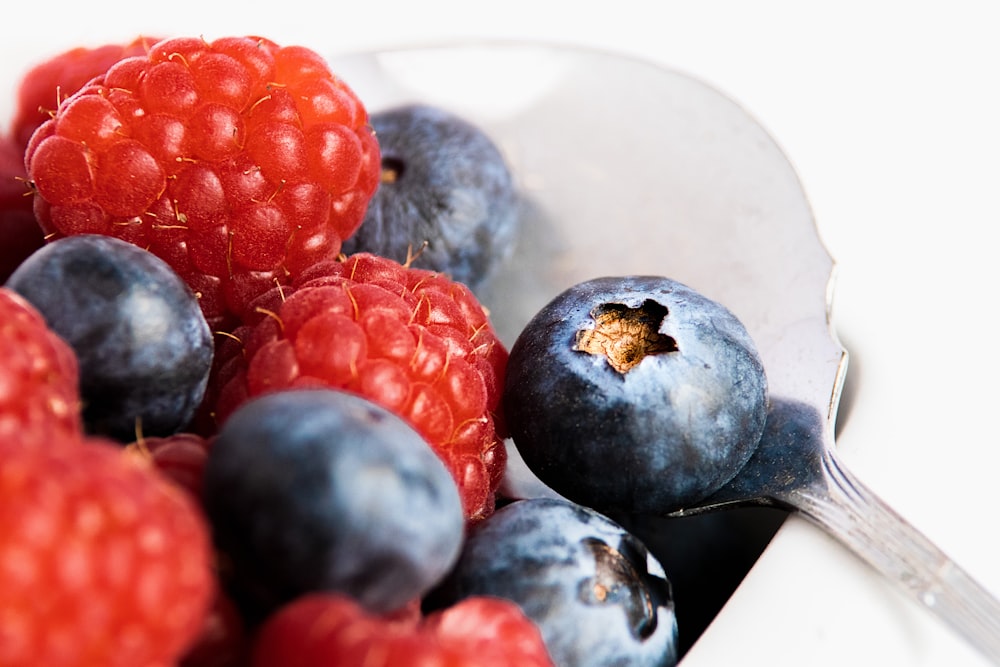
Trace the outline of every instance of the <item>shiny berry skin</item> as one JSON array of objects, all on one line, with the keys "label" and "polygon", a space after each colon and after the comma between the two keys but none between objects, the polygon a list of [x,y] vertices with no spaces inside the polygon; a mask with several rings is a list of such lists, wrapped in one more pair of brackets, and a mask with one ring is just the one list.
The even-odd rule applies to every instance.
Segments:
[{"label": "shiny berry skin", "polygon": [[214,352],[214,339],[193,292],[164,261],[139,247],[113,237],[87,234],[61,238],[34,252],[9,278],[6,285],[24,297],[43,315],[48,325],[72,346],[79,364],[85,430],[129,444],[139,435],[166,436],[186,427],[204,396]]},{"label": "shiny berry skin", "polygon": [[640,540],[612,520],[592,510],[561,499],[543,498],[514,501],[471,528],[458,562],[432,599],[446,607],[474,597],[493,596],[514,602],[536,623],[556,664],[578,667],[670,667],[676,663],[678,631],[671,585],[661,565]]},{"label": "shiny berry skin", "polygon": [[398,610],[439,582],[456,558],[463,538],[464,520],[459,496],[446,468],[422,438],[398,416],[356,395],[329,389],[304,389],[272,393],[247,403],[226,422],[212,445],[204,473],[204,503],[217,547],[228,565],[227,581],[251,618],[267,613],[298,596],[313,592],[340,592],[351,596],[378,614]]},{"label": "shiny berry skin", "polygon": [[483,307],[466,286],[438,273],[407,267],[387,258],[361,252],[342,260],[315,266],[303,276],[304,282],[275,290],[256,302],[256,320],[234,331],[237,340],[221,340],[211,394],[207,399],[220,423],[247,398],[286,388],[321,386],[345,389],[364,396],[403,417],[426,439],[445,462],[459,486],[467,516],[478,519],[492,511],[506,460],[499,406],[507,355]]},{"label": "shiny berry skin", "polygon": [[0,444],[0,602],[0,663],[8,667],[90,665],[113,667],[173,664],[198,637],[208,612],[215,584],[208,528],[198,507],[181,491],[160,478],[156,470],[113,443],[96,439],[78,439],[73,447],[21,447],[9,439]]},{"label": "shiny berry skin", "polygon": [[363,665],[373,667],[553,667],[538,630],[513,603],[497,598],[470,598],[450,608],[413,621],[389,619],[367,613],[350,598],[333,595],[309,595],[295,600],[276,612],[262,627],[252,654],[251,667],[312,667],[316,665]]},{"label": "shiny berry skin", "polygon": [[0,287],[0,390],[0,442],[15,439],[44,446],[63,440],[63,435],[77,435],[82,433],[81,401],[79,391],[79,368],[73,349],[47,325],[41,314],[24,297],[5,287]]},{"label": "shiny berry skin", "polygon": [[166,260],[198,294],[207,319],[214,329],[230,327],[243,315],[248,302],[277,283],[285,283],[316,261],[337,256],[343,240],[357,229],[379,178],[379,150],[363,104],[315,52],[298,46],[282,47],[268,40],[254,37],[225,37],[210,42],[195,38],[168,39],[151,46],[148,56],[123,59],[60,105],[53,119],[36,130],[26,151],[27,173],[36,190],[35,212],[44,231],[57,237],[91,232],[119,237],[147,249]]},{"label": "shiny berry skin", "polygon": [[127,57],[147,55],[150,46],[161,40],[153,38],[140,36],[128,43],[110,43],[92,47],[88,46],[75,47],[59,53],[32,67],[23,75],[16,93],[16,109],[11,125],[11,137],[23,152],[35,130],[55,112],[61,101],[69,97],[95,77],[103,74],[110,66]]},{"label": "shiny berry skin", "polygon": [[371,119],[381,149],[382,179],[368,207],[363,225],[345,244],[345,253],[370,252],[403,262],[413,255],[412,266],[442,272],[479,292],[513,252],[520,221],[519,199],[511,172],[500,149],[480,127],[445,109],[423,104],[409,104],[373,113]]},{"label": "shiny berry skin", "polygon": [[768,400],[766,374],[751,336],[736,316],[722,305],[673,280],[659,276],[613,276],[584,281],[556,296],[531,319],[511,348],[503,400],[511,438],[530,469],[553,490],[571,500],[607,513],[667,513],[708,496],[734,477],[754,452],[763,432]]}]

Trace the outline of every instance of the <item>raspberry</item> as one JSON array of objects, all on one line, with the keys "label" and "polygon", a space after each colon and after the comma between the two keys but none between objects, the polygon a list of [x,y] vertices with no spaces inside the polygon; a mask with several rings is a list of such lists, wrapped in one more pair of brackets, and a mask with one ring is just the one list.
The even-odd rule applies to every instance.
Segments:
[{"label": "raspberry", "polygon": [[48,445],[82,433],[82,422],[79,392],[79,372],[76,357],[68,344],[49,329],[45,321],[35,308],[20,296],[8,288],[0,287],[0,411],[0,443],[10,440]]},{"label": "raspberry", "polygon": [[106,44],[95,47],[76,47],[58,54],[28,70],[22,78],[17,93],[15,114],[11,126],[11,137],[23,153],[33,132],[56,111],[60,102],[81,88],[93,78],[104,73],[111,65],[126,57],[145,55],[157,39],[139,37],[127,44]]},{"label": "raspberry", "polygon": [[194,644],[186,651],[176,667],[244,667],[247,663],[247,655],[249,644],[244,621],[237,606],[221,588],[217,588],[212,607],[202,626],[201,632]]},{"label": "raspberry", "polygon": [[135,447],[147,451],[155,467],[168,478],[186,490],[196,499],[200,501],[202,494],[204,469],[211,441],[195,433],[180,432],[169,436],[143,438]]},{"label": "raspberry", "polygon": [[251,663],[253,667],[305,667],[315,665],[364,665],[368,667],[405,667],[409,665],[436,665],[442,667],[552,667],[551,662],[539,632],[515,604],[498,598],[469,598],[446,610],[434,613],[418,621],[385,619],[367,614],[352,599],[326,594],[317,594],[299,598],[278,611],[263,624],[254,648]]},{"label": "raspberry", "polygon": [[168,39],[153,45],[148,55],[122,59],[59,106],[54,116],[35,132],[25,153],[28,175],[36,190],[35,211],[44,232],[56,237],[90,232],[117,236],[148,249],[166,260],[200,296],[202,308],[212,328],[225,329],[240,319],[249,301],[276,284],[286,283],[315,262],[337,256],[343,240],[359,227],[380,175],[379,149],[362,102],[314,51],[295,46],[282,47],[263,38],[227,37],[210,42],[194,38]]},{"label": "raspberry", "polygon": [[386,258],[360,252],[342,260],[317,265],[303,274],[301,283],[273,290],[255,303],[257,317],[233,332],[243,344],[220,344],[209,397],[219,423],[248,398],[291,387],[324,386],[353,391],[403,417],[427,440],[449,468],[458,485],[467,519],[479,519],[491,513],[506,461],[502,425],[497,422],[507,351],[497,336],[486,313],[468,287],[439,273],[408,267]]},{"label": "raspberry", "polygon": [[123,666],[171,664],[191,645],[201,631],[215,585],[208,528],[198,508],[184,493],[162,480],[153,468],[125,452],[114,442],[80,437],[75,447],[20,447],[10,441],[0,447],[0,591],[0,663],[8,667],[88,665]]},{"label": "raspberry", "polygon": [[25,184],[27,179],[23,158],[23,151],[8,136],[0,136],[0,284],[3,284],[20,263],[44,244],[43,233],[34,216],[31,198]]}]

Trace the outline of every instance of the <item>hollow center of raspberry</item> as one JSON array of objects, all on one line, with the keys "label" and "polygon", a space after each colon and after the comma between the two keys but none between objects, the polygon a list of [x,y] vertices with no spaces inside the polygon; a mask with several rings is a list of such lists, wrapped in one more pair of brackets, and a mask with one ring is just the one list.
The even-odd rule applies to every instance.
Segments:
[{"label": "hollow center of raspberry", "polygon": [[595,324],[594,328],[577,331],[573,350],[604,356],[615,370],[623,375],[635,367],[647,356],[678,351],[678,347],[674,338],[658,331],[668,312],[666,307],[649,298],[636,309],[620,303],[602,304],[590,312]]}]

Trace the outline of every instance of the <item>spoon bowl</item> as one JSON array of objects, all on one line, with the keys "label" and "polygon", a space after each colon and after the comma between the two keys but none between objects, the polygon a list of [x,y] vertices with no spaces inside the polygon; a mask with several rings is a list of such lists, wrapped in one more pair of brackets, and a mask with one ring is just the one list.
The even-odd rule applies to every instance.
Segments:
[{"label": "spoon bowl", "polygon": [[[648,63],[601,52],[516,43],[477,44],[405,49],[339,57],[330,61],[373,110],[410,102],[434,104],[464,115],[490,134],[508,158],[523,196],[522,235],[508,268],[479,295],[508,346],[536,311],[569,286],[600,275],[665,275],[690,286],[734,311],[754,337],[768,376],[771,404],[764,438],[747,466],[727,485],[701,503],[673,513],[683,516],[743,505],[772,505],[795,511],[828,532],[903,589],[992,660],[1000,664],[1000,602],[844,468],[835,451],[834,429],[849,357],[832,328],[830,317],[834,263],[821,240],[798,177],[775,141],[743,108],[711,87],[688,76]],[[510,498],[555,495],[529,472],[513,449],[504,491]]]}]

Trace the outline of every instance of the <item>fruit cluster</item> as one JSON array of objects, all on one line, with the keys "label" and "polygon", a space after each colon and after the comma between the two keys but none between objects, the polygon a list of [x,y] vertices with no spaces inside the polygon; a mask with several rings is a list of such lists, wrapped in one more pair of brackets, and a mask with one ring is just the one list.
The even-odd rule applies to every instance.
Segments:
[{"label": "fruit cluster", "polygon": [[[444,110],[418,105],[372,113],[316,52],[255,37],[149,39],[67,51],[25,73],[10,131],[0,143],[0,665],[169,665],[215,667],[324,664],[537,666],[673,665],[679,657],[671,582],[655,556],[609,514],[664,511],[712,493],[745,463],[762,431],[767,382],[748,335],[726,309],[665,278],[609,278],[571,288],[537,316],[508,353],[476,295],[511,254],[519,223],[518,194],[502,154],[481,129]],[[565,497],[532,500],[502,496],[509,433],[539,476]],[[621,446],[630,465],[615,479]]]}]

